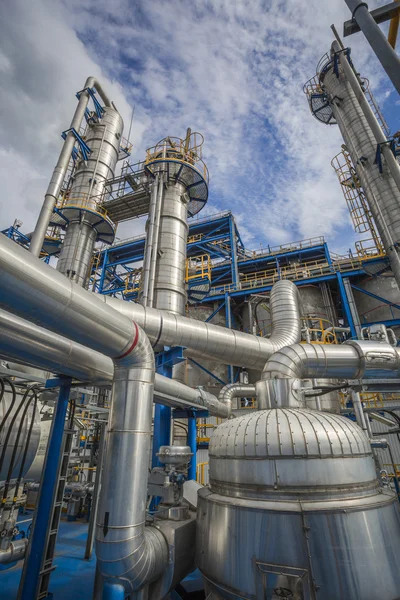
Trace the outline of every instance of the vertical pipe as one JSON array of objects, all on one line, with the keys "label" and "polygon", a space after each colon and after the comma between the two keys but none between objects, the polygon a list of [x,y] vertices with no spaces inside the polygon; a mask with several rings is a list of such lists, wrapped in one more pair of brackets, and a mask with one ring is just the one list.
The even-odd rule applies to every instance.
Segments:
[{"label": "vertical pipe", "polygon": [[352,390],[352,400],[354,411],[358,425],[368,434],[368,429],[366,424],[365,417],[359,392]]},{"label": "vertical pipe", "polygon": [[[161,465],[156,455],[161,445],[170,445],[171,427],[171,419],[172,413],[171,408],[163,405],[155,404],[154,414],[153,433],[152,460],[152,468]],[[157,373],[158,373],[167,377],[172,378],[172,367],[163,365],[157,369]]]},{"label": "vertical pipe", "polygon": [[349,304],[346,291],[341,273],[336,273],[339,286],[340,294],[342,301],[343,305],[343,309],[346,317],[347,322],[350,328],[352,338],[357,338],[357,334],[355,326]]},{"label": "vertical pipe", "polygon": [[97,462],[95,482],[93,492],[90,519],[88,529],[88,533],[85,550],[84,559],[90,560],[92,553],[98,505],[102,473],[105,442],[105,430],[106,422],[101,427],[99,446],[99,450]]},{"label": "vertical pipe", "polygon": [[193,454],[191,461],[189,465],[188,474],[188,480],[196,480],[197,468],[197,430],[196,423],[197,425],[196,415],[193,410],[191,415],[188,419],[188,444],[190,447]]},{"label": "vertical pipe", "polygon": [[61,377],[61,385],[54,415],[48,444],[45,463],[40,486],[38,504],[32,526],[33,530],[29,542],[18,594],[18,600],[31,600],[37,596],[40,575],[47,539],[47,533],[51,525],[50,520],[52,516],[52,507],[54,502],[57,485],[65,422],[71,385],[71,377]]},{"label": "vertical pipe", "polygon": [[[231,305],[229,293],[225,293],[225,303],[226,327],[231,330],[232,326],[231,309]],[[233,365],[228,365],[228,381],[229,383],[233,383],[234,378],[233,371]]]},{"label": "vertical pipe", "polygon": [[149,281],[154,239],[154,228],[156,213],[160,175],[157,173],[153,182],[151,190],[151,195],[147,228],[144,260],[143,267],[143,283],[141,297],[141,302],[144,306],[148,306],[149,286]]},{"label": "vertical pipe", "polygon": [[231,270],[232,282],[234,285],[235,290],[238,286],[239,280],[239,276],[237,256],[237,244],[235,228],[235,222],[232,213],[229,218],[230,246],[231,244]]},{"label": "vertical pipe", "polygon": [[386,38],[384,34],[370,13],[367,4],[358,0],[345,0],[348,7],[352,13],[352,16],[357,23],[382,65],[397,91],[400,95],[400,60],[396,53]]}]

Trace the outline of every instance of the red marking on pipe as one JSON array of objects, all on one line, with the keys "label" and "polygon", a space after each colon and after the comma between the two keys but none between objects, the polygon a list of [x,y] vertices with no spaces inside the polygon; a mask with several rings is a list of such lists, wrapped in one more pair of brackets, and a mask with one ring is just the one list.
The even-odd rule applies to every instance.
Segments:
[{"label": "red marking on pipe", "polygon": [[123,354],[115,358],[117,359],[114,360],[119,360],[125,357],[131,353],[133,351],[137,344],[139,335],[139,330],[137,325],[134,321],[133,323],[135,327],[135,336],[132,344],[127,351]]}]

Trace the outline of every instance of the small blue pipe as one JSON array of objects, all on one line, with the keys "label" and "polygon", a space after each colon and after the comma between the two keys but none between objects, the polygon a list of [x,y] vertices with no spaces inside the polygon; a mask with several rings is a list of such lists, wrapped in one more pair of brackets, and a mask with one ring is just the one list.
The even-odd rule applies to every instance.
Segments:
[{"label": "small blue pipe", "polygon": [[189,416],[188,421],[188,444],[190,447],[193,454],[191,461],[189,465],[188,474],[188,480],[196,480],[197,474],[197,439],[196,416]]},{"label": "small blue pipe", "polygon": [[31,600],[37,596],[40,574],[44,556],[46,540],[46,533],[50,527],[50,520],[52,516],[52,508],[58,481],[58,476],[65,422],[71,385],[71,377],[60,377],[62,382],[60,388],[47,449],[46,459],[40,487],[38,504],[34,519],[22,576],[17,600]]},{"label": "small blue pipe", "polygon": [[120,584],[106,582],[103,587],[102,600],[125,600],[125,591],[124,587]]}]

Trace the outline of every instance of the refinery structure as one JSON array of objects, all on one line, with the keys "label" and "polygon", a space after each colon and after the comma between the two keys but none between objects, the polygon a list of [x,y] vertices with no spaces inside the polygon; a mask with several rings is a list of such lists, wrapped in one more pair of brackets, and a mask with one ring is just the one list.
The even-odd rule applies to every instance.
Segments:
[{"label": "refinery structure", "polygon": [[[90,593],[78,597],[99,600],[225,599],[362,600],[397,600],[400,596],[400,193],[399,135],[391,134],[366,78],[358,74],[351,51],[338,36],[298,95],[321,125],[339,127],[344,143],[332,161],[359,240],[345,256],[333,253],[322,236],[255,249],[245,247],[232,211],[202,216],[209,195],[209,166],[203,161],[203,135],[191,130],[150,142],[141,162],[133,162],[121,115],[99,81],[90,76],[77,94],[76,110],[68,129],[33,232],[25,231],[17,219],[0,237],[0,598],[24,600],[64,599],[57,581],[69,567]],[[118,224],[147,216],[145,234],[124,240],[115,238]],[[85,538],[73,567],[67,565],[71,558],[60,543],[79,527]],[[386,13],[398,22],[398,7]],[[360,19],[366,5],[355,2]]]}]

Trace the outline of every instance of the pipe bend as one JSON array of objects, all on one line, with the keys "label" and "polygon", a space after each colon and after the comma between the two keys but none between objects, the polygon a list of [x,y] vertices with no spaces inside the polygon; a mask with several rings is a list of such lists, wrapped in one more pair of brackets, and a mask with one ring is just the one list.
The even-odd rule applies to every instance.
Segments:
[{"label": "pipe bend", "polygon": [[115,111],[116,109],[112,105],[111,101],[105,92],[102,86],[98,80],[93,76],[89,76],[86,81],[85,84],[85,89],[89,87],[90,88],[94,87],[103,101],[106,107],[113,107]]},{"label": "pipe bend", "polygon": [[137,591],[156,579],[166,568],[168,561],[168,546],[163,534],[154,528],[146,527],[148,466],[150,462],[151,446],[152,412],[155,372],[154,353],[146,333],[134,322],[133,333],[125,351],[114,360],[115,369],[112,393],[112,403],[107,434],[107,451],[96,526],[96,553],[100,572],[106,580],[123,585],[127,592]]},{"label": "pipe bend", "polygon": [[232,383],[223,387],[219,392],[218,401],[226,406],[229,415],[231,414],[232,408],[232,401],[234,398],[247,397],[251,397],[255,396],[256,392],[255,385],[250,384]]}]

